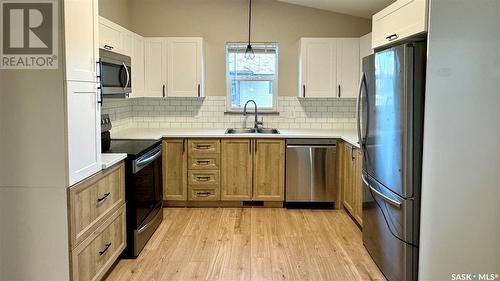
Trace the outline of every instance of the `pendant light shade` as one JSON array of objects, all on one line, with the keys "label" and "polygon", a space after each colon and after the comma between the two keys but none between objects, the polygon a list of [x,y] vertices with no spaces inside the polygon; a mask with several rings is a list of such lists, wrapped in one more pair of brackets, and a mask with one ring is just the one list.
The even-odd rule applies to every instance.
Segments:
[{"label": "pendant light shade", "polygon": [[255,54],[251,44],[251,32],[252,14],[252,0],[249,0],[249,12],[248,21],[249,19],[248,26],[248,44],[245,52],[245,56],[244,56],[247,60],[249,59],[251,60],[255,58]]}]

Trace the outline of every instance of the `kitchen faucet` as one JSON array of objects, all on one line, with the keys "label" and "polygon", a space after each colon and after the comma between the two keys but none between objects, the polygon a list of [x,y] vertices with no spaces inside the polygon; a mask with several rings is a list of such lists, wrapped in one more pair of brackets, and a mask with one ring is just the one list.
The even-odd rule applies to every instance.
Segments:
[{"label": "kitchen faucet", "polygon": [[254,115],[254,129],[258,130],[259,125],[262,126],[263,124],[263,122],[262,121],[258,121],[258,115],[257,117],[258,111],[258,110],[256,102],[253,100],[249,100],[245,103],[244,107],[244,111],[243,113],[245,117],[247,114],[247,107],[248,103],[252,102],[254,105],[254,110],[255,108]]}]

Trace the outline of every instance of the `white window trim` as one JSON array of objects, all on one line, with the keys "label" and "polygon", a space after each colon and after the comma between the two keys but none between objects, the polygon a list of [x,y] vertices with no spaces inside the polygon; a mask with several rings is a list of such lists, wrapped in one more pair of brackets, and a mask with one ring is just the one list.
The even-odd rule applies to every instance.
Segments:
[{"label": "white window trim", "polygon": [[[232,102],[231,101],[232,94],[231,89],[232,85],[232,81],[229,77],[228,60],[228,48],[230,44],[241,44],[246,46],[248,43],[240,42],[227,42],[225,49],[226,54],[225,58],[226,72],[225,74],[226,78],[226,112],[238,112],[243,113],[243,108],[235,108],[231,106]],[[276,45],[276,63],[275,70],[276,68],[275,78],[272,83],[273,107],[269,108],[265,108],[258,105],[258,112],[277,112],[278,95],[279,67],[279,44],[276,42],[267,42],[267,44],[274,44]],[[239,80],[256,81],[270,81],[257,77],[253,78],[255,79],[249,78],[241,79]],[[254,44],[266,44],[261,42],[260,43],[254,42]],[[253,103],[251,108],[253,111]]]}]

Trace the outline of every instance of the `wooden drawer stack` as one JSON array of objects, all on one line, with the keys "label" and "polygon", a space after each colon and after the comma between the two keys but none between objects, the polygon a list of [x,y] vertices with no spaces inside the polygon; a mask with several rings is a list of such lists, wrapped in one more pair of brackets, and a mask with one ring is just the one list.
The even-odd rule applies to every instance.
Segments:
[{"label": "wooden drawer stack", "polygon": [[188,200],[193,201],[216,201],[220,200],[220,140],[216,139],[188,139]]},{"label": "wooden drawer stack", "polygon": [[72,281],[91,280],[100,280],[116,260],[126,246],[125,193],[124,182],[125,178],[124,163],[122,162],[93,176],[70,188],[69,193],[71,262]]}]

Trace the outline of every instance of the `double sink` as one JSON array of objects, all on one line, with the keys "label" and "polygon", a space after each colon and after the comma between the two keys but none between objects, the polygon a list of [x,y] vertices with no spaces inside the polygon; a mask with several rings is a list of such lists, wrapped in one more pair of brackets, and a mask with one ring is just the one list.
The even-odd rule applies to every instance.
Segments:
[{"label": "double sink", "polygon": [[225,133],[228,134],[255,134],[253,133],[260,134],[280,134],[279,130],[274,128],[260,128],[256,129],[252,128],[228,128]]}]

